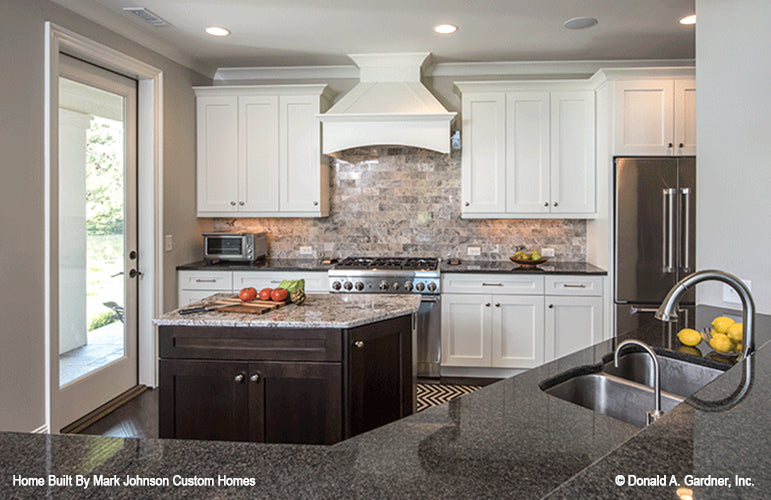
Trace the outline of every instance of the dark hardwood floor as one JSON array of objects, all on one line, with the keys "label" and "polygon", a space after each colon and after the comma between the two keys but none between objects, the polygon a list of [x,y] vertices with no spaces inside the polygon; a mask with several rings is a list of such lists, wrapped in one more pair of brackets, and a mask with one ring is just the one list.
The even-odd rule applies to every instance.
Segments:
[{"label": "dark hardwood floor", "polygon": [[158,391],[149,389],[106,416],[82,430],[77,434],[96,435],[108,437],[139,438],[158,438]]}]

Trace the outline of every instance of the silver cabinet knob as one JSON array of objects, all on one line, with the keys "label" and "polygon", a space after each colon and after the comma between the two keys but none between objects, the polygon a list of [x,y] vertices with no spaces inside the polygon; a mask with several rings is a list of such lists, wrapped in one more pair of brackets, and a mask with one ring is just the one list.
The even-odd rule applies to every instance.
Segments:
[{"label": "silver cabinet knob", "polygon": [[468,202],[465,202],[465,206],[468,206],[466,207],[470,206],[470,202],[466,201]]},{"label": "silver cabinet knob", "polygon": [[358,348],[363,348],[364,346],[364,342],[360,340],[354,342],[354,346]]},{"label": "silver cabinet knob", "polygon": [[245,202],[243,201],[239,201],[239,205],[241,206],[245,205]]},{"label": "silver cabinet knob", "polygon": [[670,148],[674,147],[673,146],[673,143],[669,142],[667,147]]},{"label": "silver cabinet knob", "polygon": [[499,307],[497,308],[501,307],[501,304],[500,303],[496,303],[495,306],[495,307]]},{"label": "silver cabinet knob", "polygon": [[555,207],[559,206],[558,205],[558,202],[554,202],[553,205]]},{"label": "silver cabinet knob", "polygon": [[239,373],[239,374],[235,376],[234,381],[238,383],[242,382],[244,379],[244,375],[241,373]]},{"label": "silver cabinet knob", "polygon": [[547,200],[545,203],[544,201],[544,206],[547,207],[549,206],[549,202]]},{"label": "silver cabinet knob", "polygon": [[236,204],[236,202],[235,201],[231,201],[230,204],[231,206],[235,206]]},{"label": "silver cabinet knob", "polygon": [[487,303],[486,302],[485,307],[490,307],[491,305],[491,303]]},{"label": "silver cabinet knob", "polygon": [[554,304],[549,304],[548,308],[552,309],[554,308]]},{"label": "silver cabinet knob", "polygon": [[258,373],[254,373],[250,378],[251,381],[254,382],[259,382],[260,380],[260,374]]},{"label": "silver cabinet knob", "polygon": [[318,206],[319,204],[319,202],[318,201],[314,201],[313,204],[314,206]]}]

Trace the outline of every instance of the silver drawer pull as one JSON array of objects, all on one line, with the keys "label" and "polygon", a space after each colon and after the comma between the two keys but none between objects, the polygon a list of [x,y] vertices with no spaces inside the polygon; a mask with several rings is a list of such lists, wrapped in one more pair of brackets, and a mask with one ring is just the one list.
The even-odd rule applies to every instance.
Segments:
[{"label": "silver drawer pull", "polygon": [[504,286],[503,283],[484,283],[483,281],[482,286],[493,286],[500,287]]},{"label": "silver drawer pull", "polygon": [[283,281],[279,280],[273,280],[269,282],[272,284],[279,284]]},{"label": "silver drawer pull", "polygon": [[567,283],[562,285],[565,288],[586,288],[586,285],[584,284],[569,284]]},{"label": "silver drawer pull", "polygon": [[216,279],[196,279],[195,281],[199,283],[216,283]]}]

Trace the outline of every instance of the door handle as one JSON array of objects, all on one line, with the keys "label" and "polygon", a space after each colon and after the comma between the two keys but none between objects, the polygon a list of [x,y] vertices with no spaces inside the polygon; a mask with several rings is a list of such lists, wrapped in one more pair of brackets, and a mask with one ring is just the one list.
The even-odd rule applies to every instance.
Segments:
[{"label": "door handle", "polygon": [[684,206],[683,209],[683,219],[682,221],[683,227],[682,261],[682,272],[687,273],[691,272],[689,259],[690,249],[690,193],[691,192],[690,188],[681,188],[682,201]]},{"label": "door handle", "polygon": [[631,314],[644,313],[656,313],[658,310],[658,308],[651,308],[631,306],[630,308],[630,312]]},{"label": "door handle", "polygon": [[675,271],[674,264],[674,197],[676,193],[675,189],[669,188],[663,190],[663,199],[662,243],[663,273],[672,273]]},{"label": "door handle", "polygon": [[135,269],[131,269],[129,272],[129,277],[131,278],[135,278],[143,275],[143,273],[138,271]]}]

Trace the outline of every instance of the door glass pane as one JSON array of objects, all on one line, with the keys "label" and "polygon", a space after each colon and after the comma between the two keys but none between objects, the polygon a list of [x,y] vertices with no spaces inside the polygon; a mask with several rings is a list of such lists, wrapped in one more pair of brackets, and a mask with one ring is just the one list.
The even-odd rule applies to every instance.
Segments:
[{"label": "door glass pane", "polygon": [[60,359],[60,386],[65,385],[123,357],[126,349],[123,308],[125,304],[124,266],[125,178],[125,97],[68,79],[60,77],[59,136],[59,251],[60,267],[59,284],[60,306],[59,331]]}]

